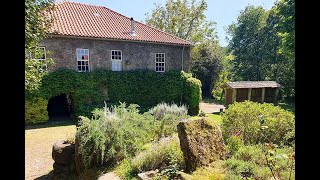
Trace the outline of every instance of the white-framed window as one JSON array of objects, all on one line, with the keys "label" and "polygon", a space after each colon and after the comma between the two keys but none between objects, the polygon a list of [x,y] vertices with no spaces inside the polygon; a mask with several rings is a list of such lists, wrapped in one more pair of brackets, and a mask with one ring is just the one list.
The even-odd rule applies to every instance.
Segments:
[{"label": "white-framed window", "polygon": [[41,62],[41,66],[39,68],[40,71],[44,71],[43,70],[47,71],[47,63],[45,62],[46,58],[46,50],[45,46],[39,46],[39,48],[38,46],[32,54],[30,52],[30,56],[32,60],[37,60]]},{"label": "white-framed window", "polygon": [[165,53],[156,53],[155,56],[155,71],[158,72],[165,72]]},{"label": "white-framed window", "polygon": [[88,72],[90,71],[89,62],[89,49],[85,49],[77,48],[76,50],[77,62],[78,72]]},{"label": "white-framed window", "polygon": [[111,54],[112,68],[111,67],[112,71],[122,71],[122,51],[120,50],[111,50]]}]

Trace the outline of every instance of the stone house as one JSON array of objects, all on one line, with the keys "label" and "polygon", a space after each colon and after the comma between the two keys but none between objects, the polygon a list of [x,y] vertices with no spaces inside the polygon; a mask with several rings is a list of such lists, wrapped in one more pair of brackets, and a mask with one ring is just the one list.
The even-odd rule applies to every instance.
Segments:
[{"label": "stone house", "polygon": [[[105,7],[72,2],[62,2],[57,4],[51,15],[53,22],[49,35],[41,44],[41,48],[45,51],[49,51],[52,53],[50,57],[55,61],[55,65],[47,69],[51,71],[62,67],[76,70],[79,72],[85,72],[100,68],[105,68],[114,71],[147,70],[153,70],[157,72],[164,72],[172,70],[180,70],[189,71],[190,57],[190,49],[191,43],[187,41],[152,27],[136,21],[132,18],[127,17]],[[42,57],[45,59],[46,55]]]}]

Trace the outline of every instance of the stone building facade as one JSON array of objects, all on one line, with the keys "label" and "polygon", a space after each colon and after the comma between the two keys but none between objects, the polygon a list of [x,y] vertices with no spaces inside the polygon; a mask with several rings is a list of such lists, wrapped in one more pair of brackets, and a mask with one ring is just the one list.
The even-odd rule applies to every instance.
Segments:
[{"label": "stone building facade", "polygon": [[50,57],[55,61],[55,65],[47,68],[49,71],[53,71],[58,68],[67,68],[77,70],[81,67],[78,66],[77,53],[77,49],[84,49],[88,50],[88,55],[89,71],[100,68],[104,68],[112,70],[112,51],[116,51],[121,53],[121,60],[118,61],[121,67],[116,70],[126,71],[137,70],[156,70],[156,54],[164,54],[164,72],[175,70],[182,70],[189,73],[190,55],[190,46],[182,46],[167,44],[160,44],[144,42],[116,41],[93,38],[56,37],[52,36],[46,39],[41,43],[45,50],[51,52]]}]

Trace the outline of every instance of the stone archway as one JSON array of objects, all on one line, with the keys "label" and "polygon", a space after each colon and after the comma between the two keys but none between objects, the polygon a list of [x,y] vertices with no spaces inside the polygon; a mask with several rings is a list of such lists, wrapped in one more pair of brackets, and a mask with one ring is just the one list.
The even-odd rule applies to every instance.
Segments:
[{"label": "stone archway", "polygon": [[63,93],[61,94],[53,97],[49,99],[47,108],[49,119],[49,121],[64,121],[73,120],[74,118],[74,111],[72,99],[69,95]]}]

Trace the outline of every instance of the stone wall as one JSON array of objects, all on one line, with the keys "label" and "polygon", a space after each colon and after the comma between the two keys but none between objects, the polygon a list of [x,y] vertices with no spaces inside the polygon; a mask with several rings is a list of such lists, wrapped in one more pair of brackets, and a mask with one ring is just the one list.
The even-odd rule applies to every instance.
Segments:
[{"label": "stone wall", "polygon": [[183,69],[185,72],[189,72],[190,56],[190,47],[184,47],[184,51],[182,46],[157,44],[136,42],[121,41],[117,41],[94,39],[68,38],[64,37],[49,37],[41,43],[44,47],[45,45],[47,51],[51,51],[51,58],[53,58],[55,62],[55,66],[48,67],[49,71],[53,71],[57,68],[64,67],[71,69],[77,70],[76,48],[89,49],[89,65],[91,71],[98,68],[106,68],[111,70],[111,50],[122,50],[122,70],[126,71],[131,70],[155,70],[155,53],[165,53],[165,71],[174,70],[182,70],[182,53],[183,55]]}]

